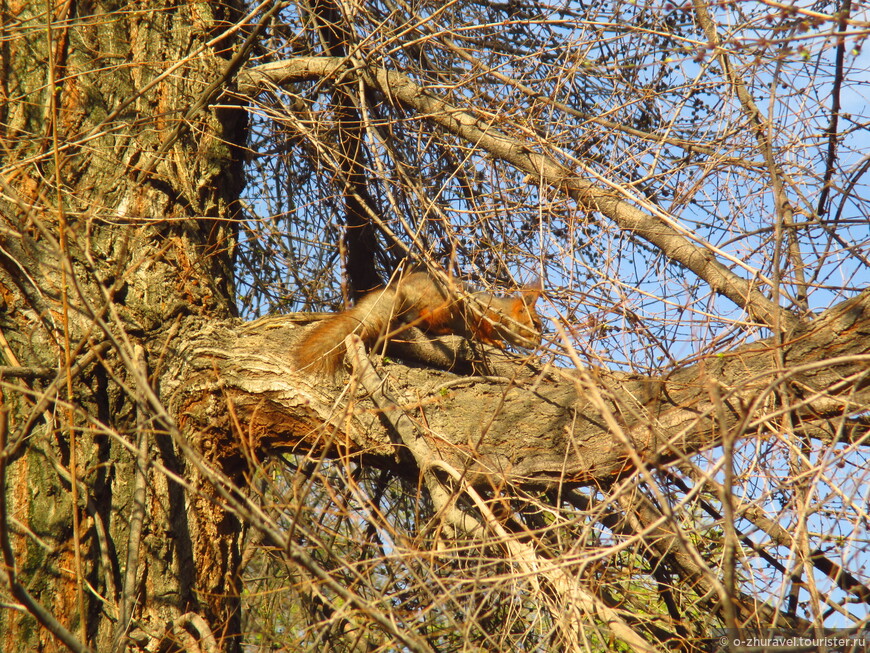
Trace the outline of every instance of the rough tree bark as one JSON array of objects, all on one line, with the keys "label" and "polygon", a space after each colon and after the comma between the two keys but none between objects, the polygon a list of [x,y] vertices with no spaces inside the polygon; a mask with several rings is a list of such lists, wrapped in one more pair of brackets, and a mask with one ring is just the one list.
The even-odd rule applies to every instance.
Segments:
[{"label": "rough tree bark", "polygon": [[16,3],[4,7],[4,27],[29,26],[5,41],[0,124],[4,125],[0,248],[3,408],[9,427],[2,462],[7,520],[0,526],[6,547],[3,601],[7,606],[26,595],[60,621],[52,623],[23,610],[0,609],[0,632],[21,651],[54,650],[53,637],[66,632],[74,642],[108,652],[127,634],[144,647],[191,639],[224,641],[224,650],[236,649],[238,595],[229,571],[238,560],[238,526],[206,499],[209,494],[168,434],[166,420],[152,409],[148,388],[159,388],[160,345],[184,313],[225,320],[232,315],[233,204],[243,183],[236,145],[244,141],[245,115],[242,110],[191,110],[210,84],[223,76],[236,41],[232,27],[240,17],[241,3],[177,3],[156,1],[118,13],[114,3]]},{"label": "rough tree bark", "polygon": [[[777,370],[774,338],[751,343],[659,378],[624,374],[602,369],[548,370],[528,361],[506,360],[499,350],[485,352],[494,376],[469,376],[436,369],[391,365],[386,369],[397,401],[395,410],[409,416],[440,460],[463,472],[472,483],[499,488],[504,482],[532,486],[608,484],[641,466],[653,468],[720,445],[723,430],[744,438],[756,434],[766,421],[782,418],[774,393],[787,385],[802,398],[794,413],[804,434],[829,442],[861,439],[864,425],[840,418],[867,405],[870,377],[870,292],[865,292],[790,334],[783,348],[789,371]],[[335,392],[346,377],[334,385],[294,372],[288,353],[299,334],[297,320],[290,316],[247,323],[206,323],[190,317],[167,348],[166,364],[172,368],[163,385],[172,412],[232,441],[242,441],[261,456],[277,449],[313,452],[315,456],[361,456],[400,475],[418,476],[396,453],[397,440],[390,427],[394,417],[379,410],[363,394],[335,407]],[[468,364],[476,358],[465,342],[442,338],[443,350],[425,351],[425,339],[417,346],[407,344],[401,353],[443,364]],[[233,404],[232,421],[225,408],[228,401]]]}]

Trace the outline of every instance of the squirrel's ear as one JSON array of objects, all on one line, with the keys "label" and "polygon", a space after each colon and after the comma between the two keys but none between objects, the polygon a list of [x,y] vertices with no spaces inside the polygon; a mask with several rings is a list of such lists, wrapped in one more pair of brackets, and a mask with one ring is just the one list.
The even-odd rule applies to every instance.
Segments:
[{"label": "squirrel's ear", "polygon": [[522,294],[527,303],[534,305],[539,297],[543,294],[543,284],[542,279],[539,277],[525,284],[521,291]]}]

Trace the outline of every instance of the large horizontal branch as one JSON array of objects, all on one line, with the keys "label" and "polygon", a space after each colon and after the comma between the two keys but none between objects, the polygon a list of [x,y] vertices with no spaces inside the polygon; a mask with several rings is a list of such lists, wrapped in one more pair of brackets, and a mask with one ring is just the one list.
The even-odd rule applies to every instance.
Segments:
[{"label": "large horizontal branch", "polygon": [[659,216],[641,210],[615,193],[579,176],[549,156],[535,151],[532,143],[506,135],[484,120],[441,99],[403,74],[377,67],[351,68],[345,60],[327,57],[302,57],[268,64],[240,72],[238,88],[244,95],[253,95],[268,88],[306,80],[351,76],[360,79],[368,86],[381,92],[388,102],[410,107],[459,137],[560,190],[574,199],[587,209],[599,212],[615,222],[620,228],[651,243],[665,255],[695,273],[708,284],[712,290],[726,297],[745,310],[752,318],[772,327],[787,329],[795,328],[799,321],[791,314],[779,307],[756,288],[756,282],[741,278],[721,263],[710,249],[696,243],[670,223]]},{"label": "large horizontal branch", "polygon": [[[632,471],[637,464],[662,465],[719,445],[723,431],[747,438],[781,422],[784,410],[775,392],[786,389],[796,404],[790,409],[792,424],[841,421],[837,417],[867,411],[870,401],[870,291],[825,313],[781,346],[786,369],[777,369],[776,342],[773,338],[748,344],[662,377],[638,377],[597,370],[567,371],[540,379],[531,365],[502,363],[497,377],[465,377],[435,369],[393,364],[385,367],[394,397],[437,458],[464,472],[473,483],[548,485],[554,483],[605,483]],[[239,456],[239,442],[250,455],[263,456],[275,450],[308,452],[315,456],[350,457],[393,469],[397,474],[416,475],[396,454],[397,439],[368,397],[351,394],[335,403],[341,387],[293,371],[289,353],[301,332],[292,315],[244,324],[237,321],[203,323],[193,316],[166,349],[163,397],[180,422],[214,434],[208,446],[225,447],[227,456]],[[843,433],[841,439],[867,436]],[[614,438],[614,425],[625,438]]]}]

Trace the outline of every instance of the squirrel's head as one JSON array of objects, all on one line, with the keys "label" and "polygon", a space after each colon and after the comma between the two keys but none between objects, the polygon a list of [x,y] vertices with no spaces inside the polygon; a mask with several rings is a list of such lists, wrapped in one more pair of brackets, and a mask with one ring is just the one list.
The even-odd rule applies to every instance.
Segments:
[{"label": "squirrel's head", "polygon": [[536,303],[542,292],[540,281],[526,285],[515,299],[506,323],[500,324],[499,335],[505,340],[513,345],[527,349],[533,349],[540,345],[542,338],[543,326],[542,321],[535,308]]}]

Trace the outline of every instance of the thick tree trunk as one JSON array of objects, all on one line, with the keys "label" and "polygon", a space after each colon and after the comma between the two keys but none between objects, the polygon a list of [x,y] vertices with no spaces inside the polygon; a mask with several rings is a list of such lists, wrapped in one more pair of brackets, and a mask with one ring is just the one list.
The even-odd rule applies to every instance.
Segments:
[{"label": "thick tree trunk", "polygon": [[4,604],[21,601],[22,591],[59,621],[47,624],[32,611],[0,609],[0,632],[21,651],[57,650],[50,642],[64,631],[81,644],[108,652],[125,632],[144,647],[160,639],[207,638],[207,629],[231,651],[238,628],[237,591],[227,570],[237,563],[238,524],[215,514],[215,508],[149,402],[149,383],[159,386],[161,344],[183,314],[226,320],[232,313],[233,202],[241,188],[241,170],[234,144],[242,142],[244,111],[184,113],[226,69],[234,38],[220,35],[238,19],[239,3],[154,3],[117,13],[113,3],[59,3],[47,20],[45,3],[19,3],[14,16],[4,15],[4,26],[28,25],[4,41],[4,75],[0,122],[5,128],[2,172],[0,276],[4,408],[8,413],[8,435],[3,457],[6,522],[0,525],[11,573],[4,583]]}]

